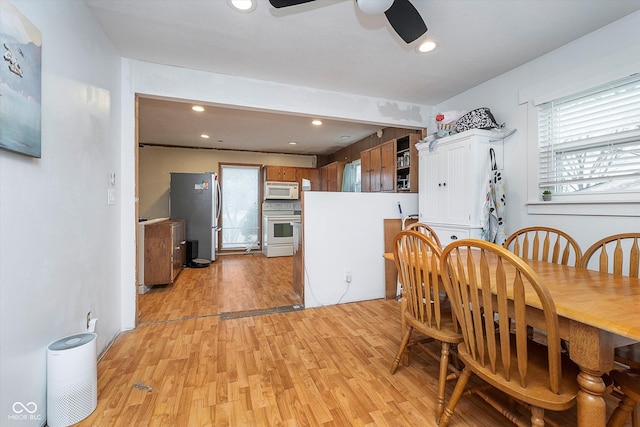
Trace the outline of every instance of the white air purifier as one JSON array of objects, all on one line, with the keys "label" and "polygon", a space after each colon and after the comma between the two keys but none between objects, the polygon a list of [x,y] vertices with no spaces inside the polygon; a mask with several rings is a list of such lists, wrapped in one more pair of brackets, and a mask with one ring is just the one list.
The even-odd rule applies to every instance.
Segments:
[{"label": "white air purifier", "polygon": [[47,349],[47,423],[49,427],[69,426],[82,420],[91,414],[97,406],[97,346],[95,333],[81,333],[62,338],[50,344]]}]

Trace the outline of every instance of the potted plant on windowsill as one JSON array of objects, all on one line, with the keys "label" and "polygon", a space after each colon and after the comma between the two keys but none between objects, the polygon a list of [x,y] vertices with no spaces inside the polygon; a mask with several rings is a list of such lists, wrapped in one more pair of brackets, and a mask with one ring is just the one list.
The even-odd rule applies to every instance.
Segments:
[{"label": "potted plant on windowsill", "polygon": [[551,190],[544,190],[542,193],[542,197],[543,201],[550,201],[552,198],[552,194]]}]

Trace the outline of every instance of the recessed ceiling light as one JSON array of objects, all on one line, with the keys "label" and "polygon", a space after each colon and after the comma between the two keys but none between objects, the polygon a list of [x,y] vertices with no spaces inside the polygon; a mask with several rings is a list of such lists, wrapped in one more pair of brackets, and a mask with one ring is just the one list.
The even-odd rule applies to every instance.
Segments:
[{"label": "recessed ceiling light", "polygon": [[193,107],[192,105],[192,110],[198,112],[203,112],[205,110],[204,107],[196,105],[194,105]]},{"label": "recessed ceiling light", "polygon": [[312,124],[316,126],[318,126],[322,125],[322,121],[318,119],[316,119],[312,121]]},{"label": "recessed ceiling light", "polygon": [[228,0],[229,5],[235,10],[242,12],[249,12],[253,11],[256,7],[256,3],[258,3],[254,0]]},{"label": "recessed ceiling light", "polygon": [[432,40],[428,39],[423,42],[417,47],[417,51],[421,53],[426,53],[432,51],[437,47],[437,43]]},{"label": "recessed ceiling light", "polygon": [[205,134],[201,134],[200,137],[205,139],[209,139],[210,137],[209,135]]},{"label": "recessed ceiling light", "polygon": [[350,138],[350,136],[346,135],[342,135],[344,136],[341,136],[342,141],[347,142]]},{"label": "recessed ceiling light", "polygon": [[288,144],[291,145],[297,145],[297,142],[295,141],[289,141]]}]

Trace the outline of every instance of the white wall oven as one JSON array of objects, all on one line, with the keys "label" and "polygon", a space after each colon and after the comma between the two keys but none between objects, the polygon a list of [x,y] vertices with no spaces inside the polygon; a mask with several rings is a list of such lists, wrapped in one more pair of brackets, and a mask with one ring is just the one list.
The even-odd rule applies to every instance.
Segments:
[{"label": "white wall oven", "polygon": [[267,201],[262,204],[263,218],[263,233],[262,250],[264,255],[268,257],[289,256],[293,256],[293,223],[300,222],[301,218],[300,213],[295,210],[294,202],[271,202]]}]

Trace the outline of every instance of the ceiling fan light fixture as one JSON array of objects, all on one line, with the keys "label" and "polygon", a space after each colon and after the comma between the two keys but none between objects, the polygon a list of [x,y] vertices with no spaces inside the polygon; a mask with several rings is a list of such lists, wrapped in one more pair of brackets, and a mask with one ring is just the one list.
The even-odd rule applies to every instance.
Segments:
[{"label": "ceiling fan light fixture", "polygon": [[434,40],[428,39],[427,39],[418,45],[417,50],[420,53],[425,53],[433,51],[437,46],[437,44]]},{"label": "ceiling fan light fixture", "polygon": [[357,4],[359,8],[363,13],[375,15],[376,14],[381,14],[387,11],[393,4],[394,0],[357,0]]},{"label": "ceiling fan light fixture", "polygon": [[255,0],[228,0],[228,3],[234,10],[242,12],[250,12],[254,10],[255,10],[257,1]]}]

